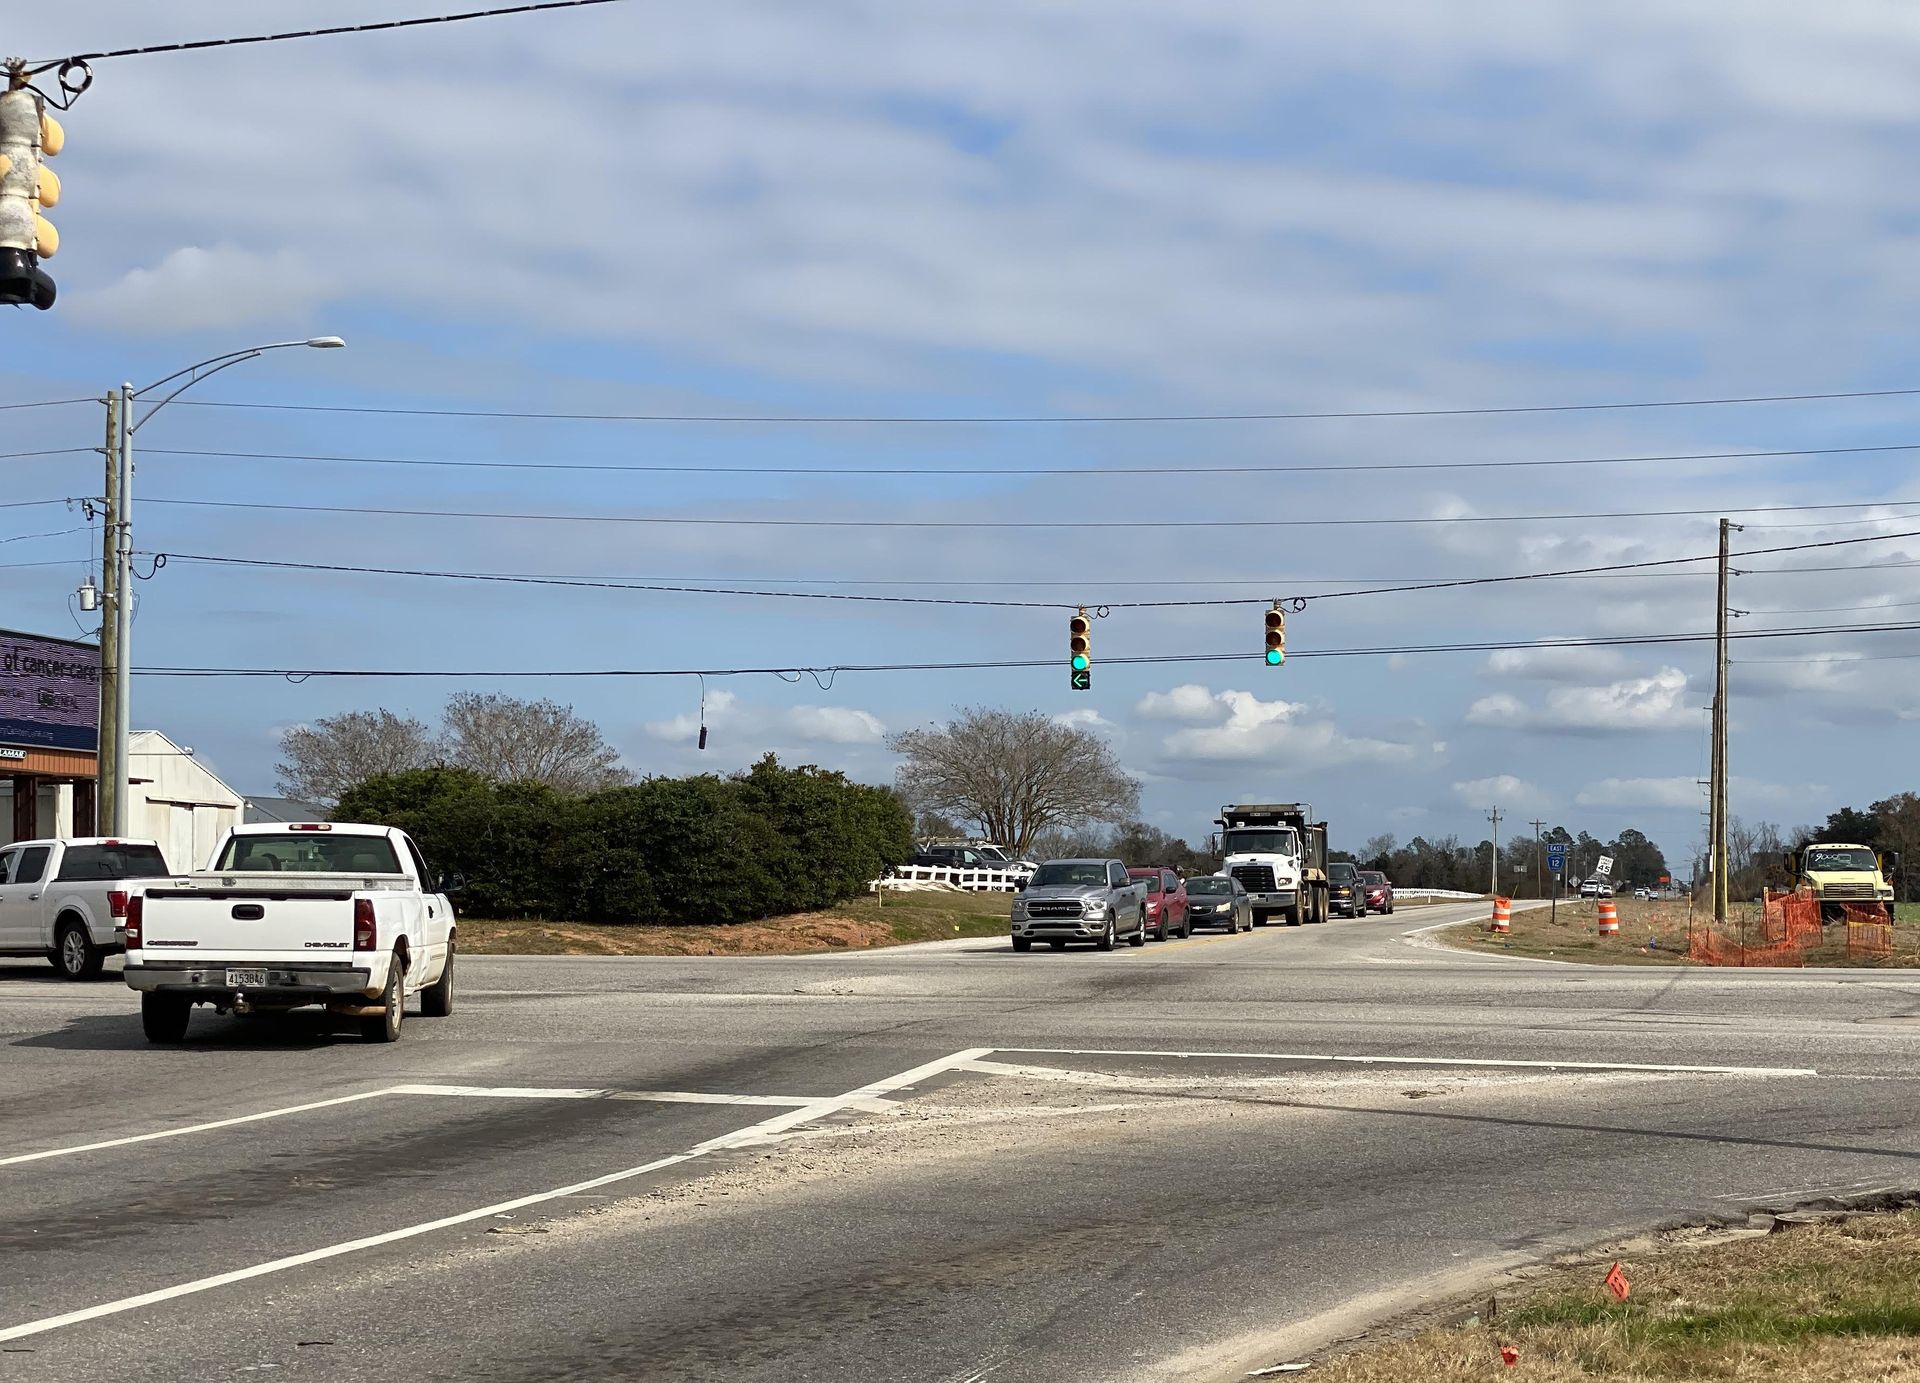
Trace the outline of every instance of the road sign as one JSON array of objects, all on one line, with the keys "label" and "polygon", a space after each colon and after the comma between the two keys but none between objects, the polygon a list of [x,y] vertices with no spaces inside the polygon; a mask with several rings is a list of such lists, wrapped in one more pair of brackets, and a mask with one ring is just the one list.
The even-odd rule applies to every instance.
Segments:
[{"label": "road sign", "polygon": [[1603,877],[1610,876],[1614,861],[1612,857],[1602,855],[1599,859],[1596,868],[1596,874]]},{"label": "road sign", "polygon": [[1547,845],[1547,861],[1550,872],[1561,874],[1566,872],[1568,852],[1568,845],[1563,842],[1552,842]]}]

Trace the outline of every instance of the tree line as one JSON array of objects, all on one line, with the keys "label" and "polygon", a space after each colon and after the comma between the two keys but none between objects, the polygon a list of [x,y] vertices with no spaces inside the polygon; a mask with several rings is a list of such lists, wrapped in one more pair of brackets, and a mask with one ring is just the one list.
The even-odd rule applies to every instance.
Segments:
[{"label": "tree line", "polygon": [[615,922],[735,922],[818,909],[865,892],[870,883],[912,852],[912,819],[893,791],[853,783],[839,773],[810,766],[787,768],[769,754],[744,773],[649,779],[571,796],[534,781],[502,781],[459,767],[416,768],[374,775],[342,792],[335,818],[396,826],[411,834],[435,868],[462,877],[461,911],[476,916]]},{"label": "tree line", "polygon": [[[1914,877],[1920,866],[1920,795],[1900,791],[1863,808],[1843,807],[1830,814],[1823,824],[1784,828],[1772,822],[1749,823],[1738,817],[1729,817],[1727,832],[1729,886],[1732,897],[1748,899],[1758,896],[1763,887],[1786,883],[1782,860],[1784,853],[1817,841],[1863,845],[1880,852],[1895,851],[1903,861],[1892,882],[1899,901],[1920,901],[1920,880]],[[1696,855],[1695,878],[1703,882],[1708,876],[1704,848]]]}]

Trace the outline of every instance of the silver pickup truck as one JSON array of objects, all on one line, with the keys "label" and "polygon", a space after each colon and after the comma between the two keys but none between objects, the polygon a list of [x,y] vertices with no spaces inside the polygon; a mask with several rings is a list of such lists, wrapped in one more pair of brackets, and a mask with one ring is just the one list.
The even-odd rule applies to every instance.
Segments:
[{"label": "silver pickup truck", "polygon": [[1134,946],[1144,946],[1147,893],[1144,881],[1131,879],[1123,862],[1113,859],[1064,859],[1040,863],[1025,888],[1014,896],[1011,907],[1011,937],[1014,951],[1029,951],[1037,938],[1059,951],[1070,941],[1092,942],[1098,949],[1111,951],[1123,935]]}]

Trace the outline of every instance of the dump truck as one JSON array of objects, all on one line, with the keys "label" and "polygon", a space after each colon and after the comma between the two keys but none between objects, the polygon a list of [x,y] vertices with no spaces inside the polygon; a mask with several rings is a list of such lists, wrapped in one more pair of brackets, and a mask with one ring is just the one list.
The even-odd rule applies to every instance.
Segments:
[{"label": "dump truck", "polygon": [[1239,881],[1249,894],[1254,924],[1263,925],[1276,913],[1290,926],[1326,921],[1329,914],[1327,863],[1327,823],[1312,821],[1311,807],[1303,802],[1224,805],[1216,824],[1221,827],[1220,848],[1224,858],[1222,871]]},{"label": "dump truck", "polygon": [[1786,853],[1783,862],[1795,888],[1808,890],[1819,903],[1823,924],[1847,920],[1849,906],[1869,912],[1883,911],[1888,921],[1894,920],[1894,890],[1890,881],[1899,866],[1899,854],[1890,851],[1878,855],[1868,846],[1838,842],[1815,842]]}]

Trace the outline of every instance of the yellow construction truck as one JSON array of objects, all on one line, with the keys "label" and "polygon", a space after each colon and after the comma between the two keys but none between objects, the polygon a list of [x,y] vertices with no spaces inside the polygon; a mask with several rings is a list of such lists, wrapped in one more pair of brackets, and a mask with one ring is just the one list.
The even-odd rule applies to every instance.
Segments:
[{"label": "yellow construction truck", "polygon": [[1864,845],[1834,842],[1816,842],[1786,853],[1783,861],[1796,889],[1806,889],[1819,902],[1823,924],[1845,920],[1848,904],[1860,909],[1883,911],[1888,921],[1894,920],[1894,891],[1890,881],[1900,865],[1897,852],[1878,853]]}]

